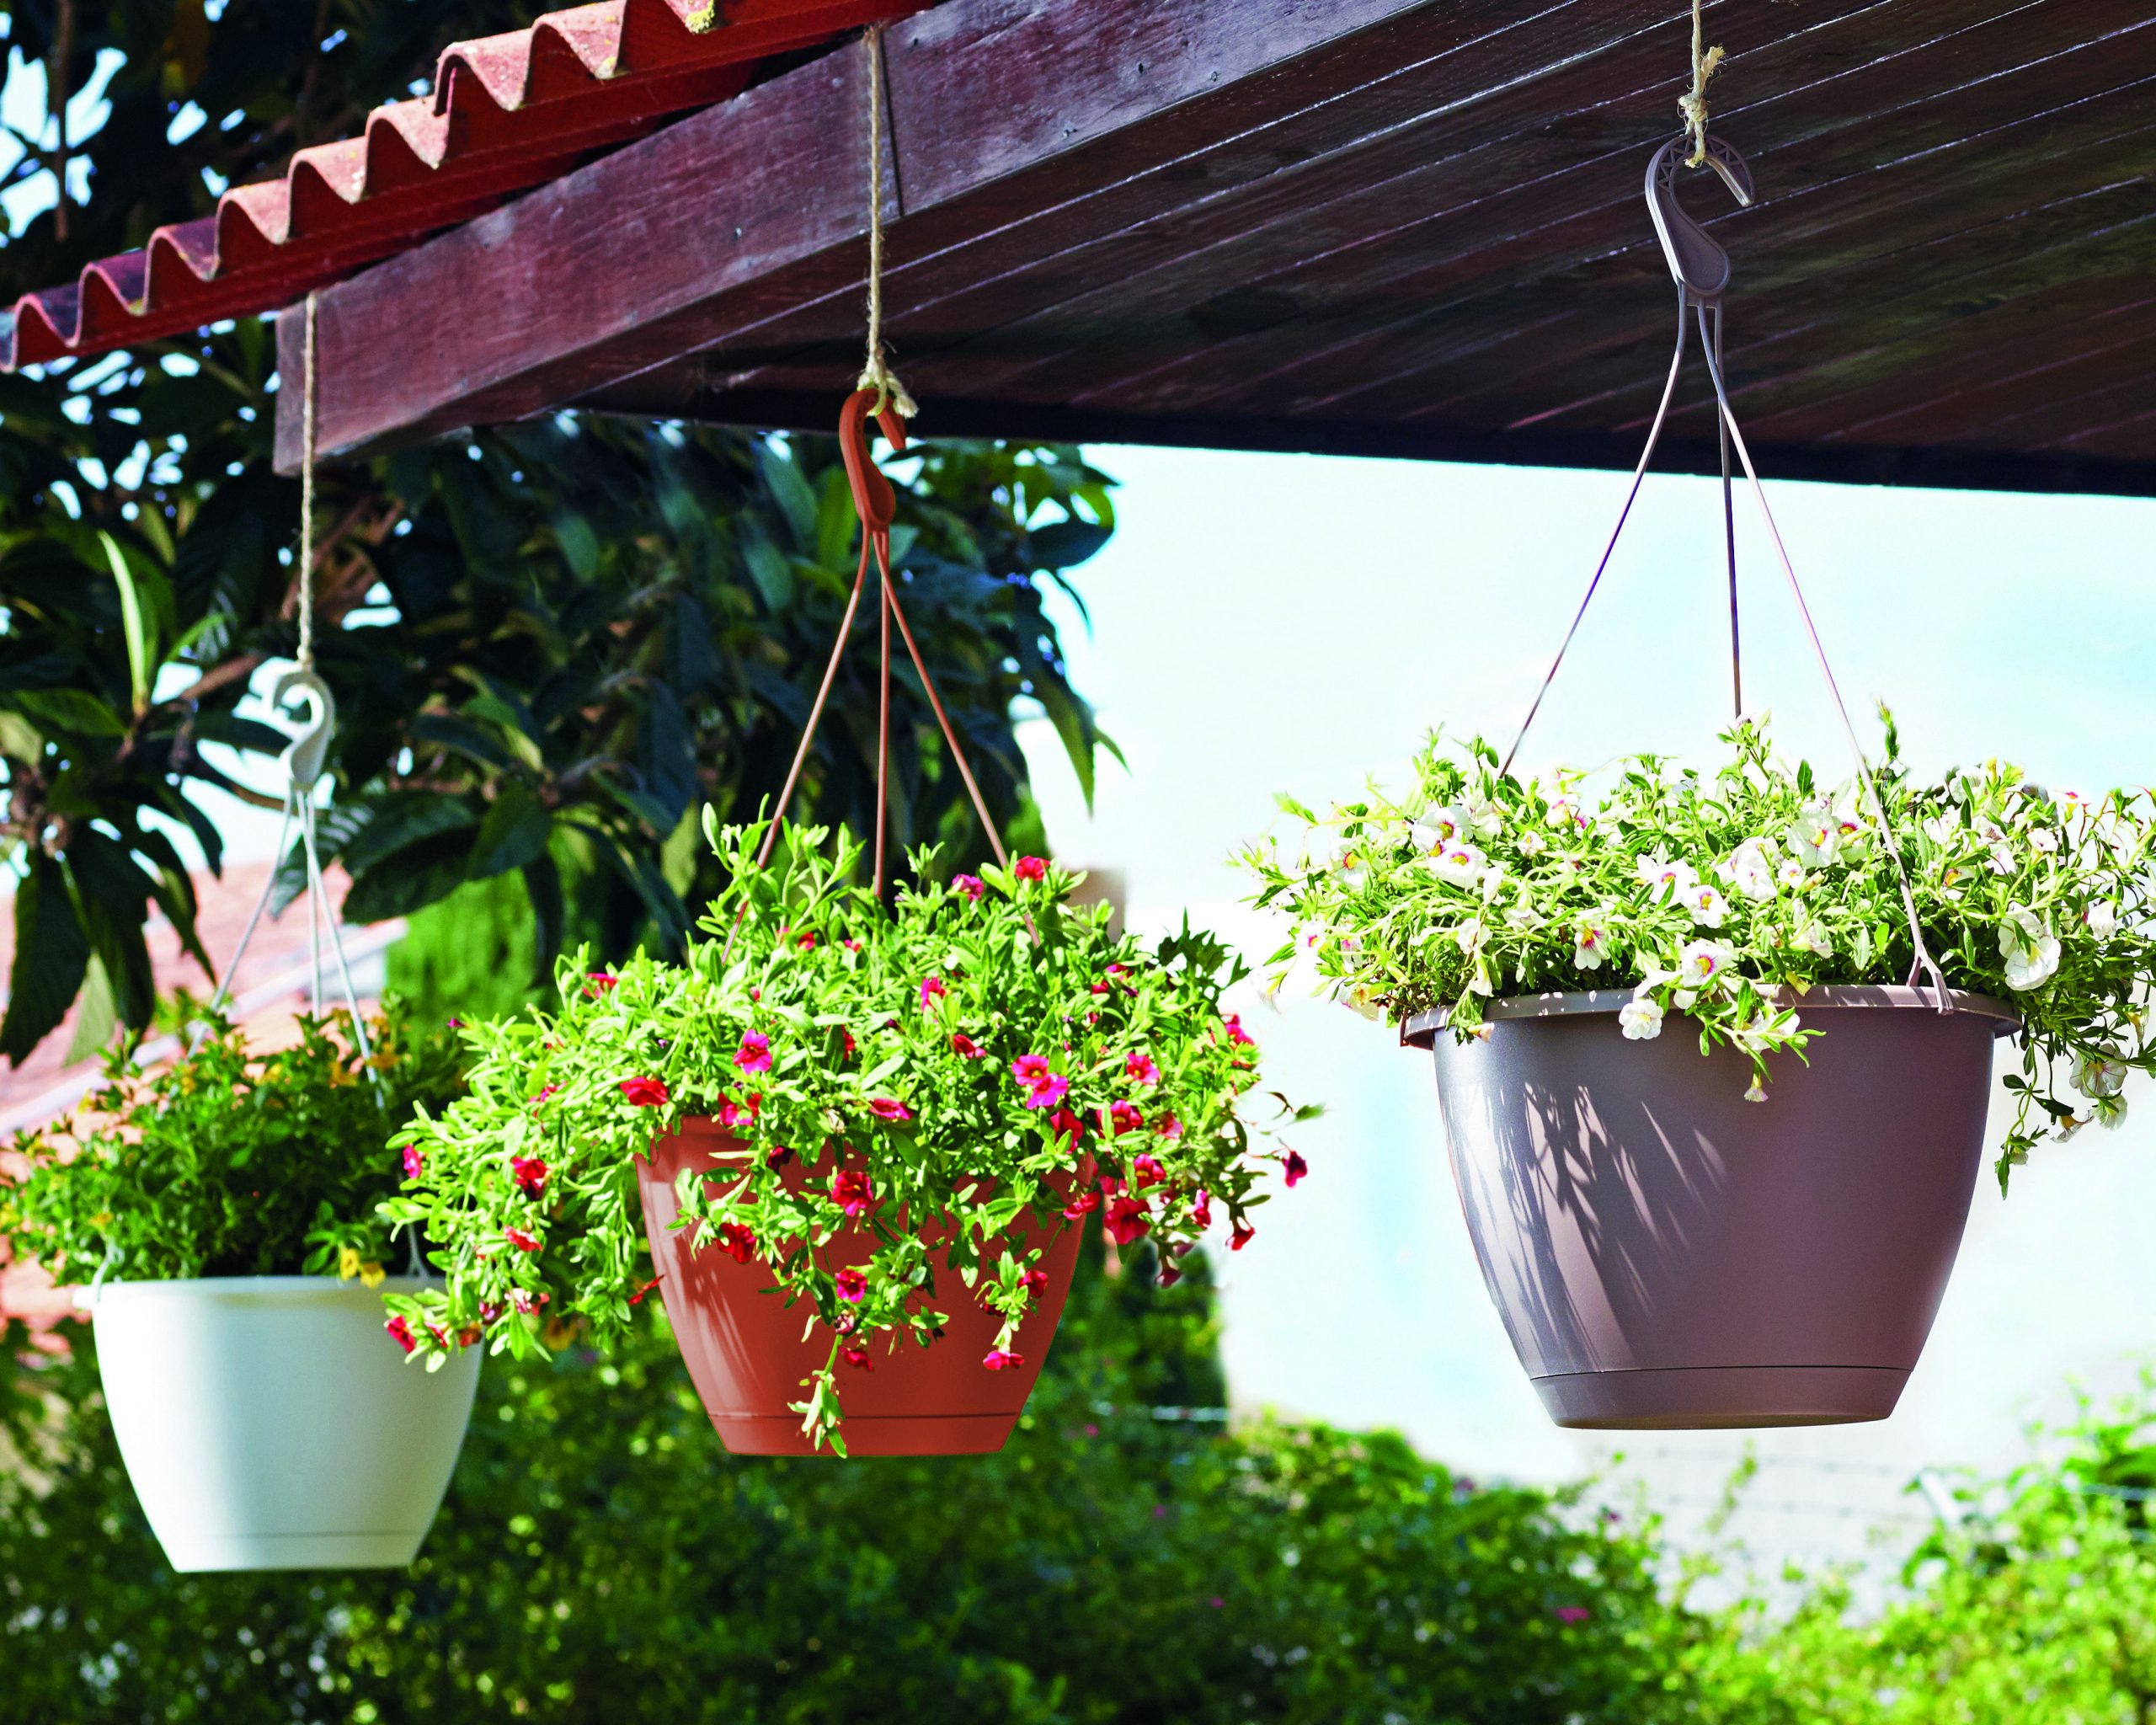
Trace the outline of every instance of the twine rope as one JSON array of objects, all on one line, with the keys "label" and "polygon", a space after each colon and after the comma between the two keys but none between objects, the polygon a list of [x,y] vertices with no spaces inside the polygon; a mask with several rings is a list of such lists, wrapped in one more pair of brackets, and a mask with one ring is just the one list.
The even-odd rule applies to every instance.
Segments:
[{"label": "twine rope", "polygon": [[883,198],[884,70],[883,40],[885,26],[879,24],[867,29],[864,36],[867,65],[868,197],[870,218],[867,301],[867,358],[856,387],[877,392],[876,413],[893,406],[905,418],[915,418],[918,407],[889,366],[883,334],[884,228]]},{"label": "twine rope", "polygon": [[1693,135],[1694,148],[1685,164],[1696,168],[1705,163],[1709,115],[1706,86],[1725,57],[1725,51],[1720,46],[1703,50],[1703,0],[1693,0],[1691,56],[1693,83],[1689,92],[1679,97],[1678,104],[1686,127]]},{"label": "twine rope", "polygon": [[313,670],[315,472],[318,435],[316,376],[318,292],[311,290],[305,302],[303,328],[302,429],[302,497],[299,560],[298,638],[296,664],[302,671]]}]

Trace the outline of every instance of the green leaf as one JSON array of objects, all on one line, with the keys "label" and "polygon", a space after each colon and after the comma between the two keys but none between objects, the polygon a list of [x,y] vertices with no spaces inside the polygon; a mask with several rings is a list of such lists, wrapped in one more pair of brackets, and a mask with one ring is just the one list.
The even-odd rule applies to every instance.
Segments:
[{"label": "green leaf", "polygon": [[105,552],[120,592],[124,634],[128,654],[134,710],[139,713],[147,708],[159,658],[154,620],[146,607],[143,596],[118,544],[109,533],[101,532],[98,536]]},{"label": "green leaf", "polygon": [[544,855],[553,823],[551,811],[534,792],[517,782],[504,782],[478,828],[467,866],[467,879],[476,880],[523,868]]},{"label": "green leaf", "polygon": [[817,536],[818,500],[790,451],[766,439],[758,442],[755,461],[765,483],[791,528],[795,547],[806,554],[815,546]]},{"label": "green leaf", "polygon": [[30,852],[28,869],[15,894],[15,942],[5,1017],[0,1020],[0,1054],[18,1065],[61,1019],[84,982],[91,953],[61,864],[40,851]]},{"label": "green leaf", "polygon": [[522,874],[533,916],[535,960],[533,985],[542,988],[549,980],[561,949],[564,927],[565,909],[560,870],[550,855],[543,854],[523,868]]},{"label": "green leaf", "polygon": [[366,872],[356,874],[343,905],[343,916],[349,923],[368,924],[407,916],[442,898],[464,883],[473,829],[467,828],[435,836],[405,847]]},{"label": "green leaf", "polygon": [[78,830],[65,855],[79,894],[82,918],[115,996],[121,1020],[131,1028],[147,1027],[155,1010],[155,984],[144,931],[155,884],[120,843],[93,829]]},{"label": "green leaf", "polygon": [[1029,537],[1033,556],[1039,567],[1063,570],[1081,564],[1093,557],[1113,537],[1113,527],[1072,519],[1046,525],[1033,531]]},{"label": "green leaf", "polygon": [[70,688],[17,691],[10,698],[12,703],[48,734],[57,733],[81,738],[125,736],[126,722],[104,702],[84,690]]},{"label": "green leaf", "polygon": [[85,981],[78,997],[77,1021],[63,1060],[69,1065],[99,1054],[109,1046],[119,1022],[118,1005],[102,961],[93,953],[88,964]]}]

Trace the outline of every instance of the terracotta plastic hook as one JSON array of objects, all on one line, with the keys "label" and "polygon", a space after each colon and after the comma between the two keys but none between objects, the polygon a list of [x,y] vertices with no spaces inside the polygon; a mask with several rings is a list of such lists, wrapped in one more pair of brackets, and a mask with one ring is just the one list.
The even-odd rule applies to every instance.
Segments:
[{"label": "terracotta plastic hook", "polygon": [[[1680,136],[1661,146],[1651,159],[1646,173],[1646,195],[1652,218],[1673,275],[1684,291],[1686,305],[1718,307],[1731,277],[1731,261],[1726,251],[1679,206],[1675,186],[1677,170],[1689,144],[1689,136]],[[1706,140],[1706,164],[1721,179],[1741,206],[1749,206],[1753,200],[1753,179],[1748,165],[1738,151],[1711,135]]]},{"label": "terracotta plastic hook", "polygon": [[[839,435],[843,460],[857,512],[866,528],[873,533],[888,532],[896,516],[895,492],[873,458],[868,421],[880,398],[877,391],[863,388],[850,396],[841,409]],[[894,453],[904,452],[907,441],[905,420],[895,409],[889,407],[873,417]]]}]

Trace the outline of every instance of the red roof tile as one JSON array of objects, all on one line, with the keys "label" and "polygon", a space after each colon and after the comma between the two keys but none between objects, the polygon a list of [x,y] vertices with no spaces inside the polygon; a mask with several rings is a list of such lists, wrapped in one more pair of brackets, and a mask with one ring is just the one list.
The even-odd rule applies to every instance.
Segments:
[{"label": "red roof tile", "polygon": [[297,151],[281,179],[227,190],[214,215],[156,229],[146,249],[88,264],[75,284],[23,296],[0,339],[0,370],[86,355],[274,308],[565,172],[593,152],[648,133],[670,115],[728,99],[746,88],[758,61],[828,40],[853,28],[919,10],[928,0],[605,0],[547,14],[530,29],[451,45],[439,60],[433,93],[375,109],[362,136]]}]

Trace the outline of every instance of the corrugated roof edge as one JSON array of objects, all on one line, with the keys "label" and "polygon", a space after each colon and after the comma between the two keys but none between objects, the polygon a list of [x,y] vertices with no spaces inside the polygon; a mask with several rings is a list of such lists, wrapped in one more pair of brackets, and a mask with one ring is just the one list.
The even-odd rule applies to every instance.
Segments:
[{"label": "corrugated roof edge", "polygon": [[363,136],[297,151],[280,179],[227,190],[213,215],[155,229],[146,248],[87,264],[75,284],[23,296],[0,338],[0,371],[95,353],[278,307],[562,173],[592,152],[639,136],[669,115],[731,98],[748,85],[758,61],[835,38],[851,29],[921,10],[928,0],[604,0],[547,14],[527,29],[452,45],[440,56],[431,94],[387,104],[370,115]]}]

